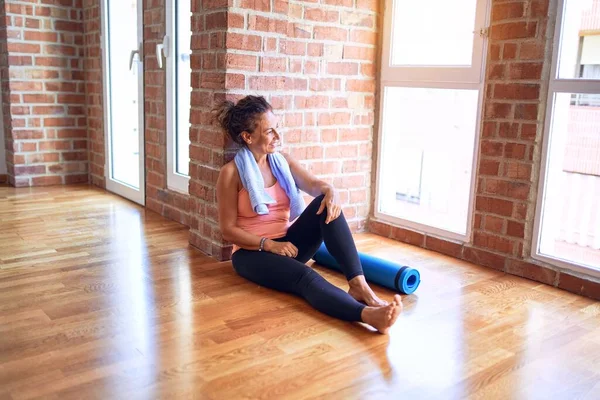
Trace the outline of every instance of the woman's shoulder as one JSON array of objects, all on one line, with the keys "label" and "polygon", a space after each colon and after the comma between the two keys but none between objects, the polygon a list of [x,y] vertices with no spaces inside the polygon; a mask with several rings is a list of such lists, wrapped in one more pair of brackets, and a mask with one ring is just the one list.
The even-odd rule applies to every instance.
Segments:
[{"label": "woman's shoulder", "polygon": [[228,162],[221,167],[221,172],[226,174],[230,174],[236,172],[237,170],[237,168],[234,160],[232,160]]},{"label": "woman's shoulder", "polygon": [[295,160],[291,155],[291,154],[286,152],[282,152],[280,151],[279,153],[285,160],[288,164],[291,164],[295,162]]},{"label": "woman's shoulder", "polygon": [[299,165],[297,160],[289,153],[281,152],[278,153],[285,159],[285,160],[290,167],[295,167]]},{"label": "woman's shoulder", "polygon": [[231,160],[222,166],[220,172],[220,177],[226,181],[231,184],[236,183],[239,188],[241,182],[238,170],[234,160]]}]

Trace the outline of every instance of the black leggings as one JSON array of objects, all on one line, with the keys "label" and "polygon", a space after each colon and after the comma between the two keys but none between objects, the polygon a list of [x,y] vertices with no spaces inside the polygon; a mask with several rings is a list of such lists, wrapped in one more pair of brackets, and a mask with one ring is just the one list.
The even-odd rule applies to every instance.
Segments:
[{"label": "black leggings", "polygon": [[286,236],[274,240],[282,242],[292,242],[298,249],[298,255],[294,258],[263,251],[263,252],[241,249],[235,252],[232,257],[233,266],[239,275],[262,286],[301,296],[316,309],[330,316],[347,321],[361,321],[361,313],[365,305],[357,301],[347,293],[327,281],[319,274],[304,264],[315,254],[324,239],[328,250],[342,268],[348,280],[363,274],[362,268],[350,230],[343,214],[336,219],[325,225],[327,208],[319,215],[316,214],[323,199],[322,195],[314,199],[288,230]]}]

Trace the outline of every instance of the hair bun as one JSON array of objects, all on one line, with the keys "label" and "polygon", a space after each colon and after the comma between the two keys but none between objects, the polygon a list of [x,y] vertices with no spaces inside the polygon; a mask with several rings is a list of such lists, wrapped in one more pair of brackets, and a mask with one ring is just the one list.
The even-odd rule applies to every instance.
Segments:
[{"label": "hair bun", "polygon": [[229,131],[232,113],[235,106],[233,102],[228,100],[224,100],[219,106],[216,113],[216,118],[219,124],[225,131]]}]

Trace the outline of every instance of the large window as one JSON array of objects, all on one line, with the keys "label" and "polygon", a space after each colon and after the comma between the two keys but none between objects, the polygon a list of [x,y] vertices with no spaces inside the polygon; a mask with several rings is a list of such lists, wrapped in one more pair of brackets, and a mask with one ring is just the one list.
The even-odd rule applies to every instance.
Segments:
[{"label": "large window", "polygon": [[473,170],[476,139],[479,130],[483,84],[482,77],[487,29],[488,0],[465,0],[457,3],[444,0],[386,0],[381,82],[382,108],[379,124],[380,133],[377,178],[376,217],[398,225],[459,240],[468,240],[472,212]]},{"label": "large window", "polygon": [[168,175],[167,179],[168,187],[181,192],[188,193],[189,171],[189,143],[191,84],[190,46],[191,42],[191,8],[190,0],[169,0],[167,8],[167,35],[164,42],[166,59],[167,83],[167,161]]},{"label": "large window", "polygon": [[545,126],[543,158],[534,235],[533,257],[567,268],[600,275],[600,0],[560,0],[555,36],[553,58]]}]

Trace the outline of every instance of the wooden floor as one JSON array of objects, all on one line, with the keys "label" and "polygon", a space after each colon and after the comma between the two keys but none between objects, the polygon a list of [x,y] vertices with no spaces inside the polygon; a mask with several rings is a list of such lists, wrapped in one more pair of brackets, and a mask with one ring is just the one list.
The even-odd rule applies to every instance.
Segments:
[{"label": "wooden floor", "polygon": [[[415,295],[403,296],[405,310],[388,337],[374,333],[363,326],[334,320],[315,311],[298,298],[261,288],[238,277],[227,262],[218,263],[189,246],[186,228],[103,191],[86,186],[22,189],[0,187],[0,399],[145,399],[168,398],[227,399],[455,399],[600,399],[600,303],[537,283],[366,234],[355,237],[360,250],[411,265],[421,271],[422,283]],[[316,268],[339,287],[347,288],[340,274]],[[390,299],[392,292],[376,287],[379,295]]]}]

